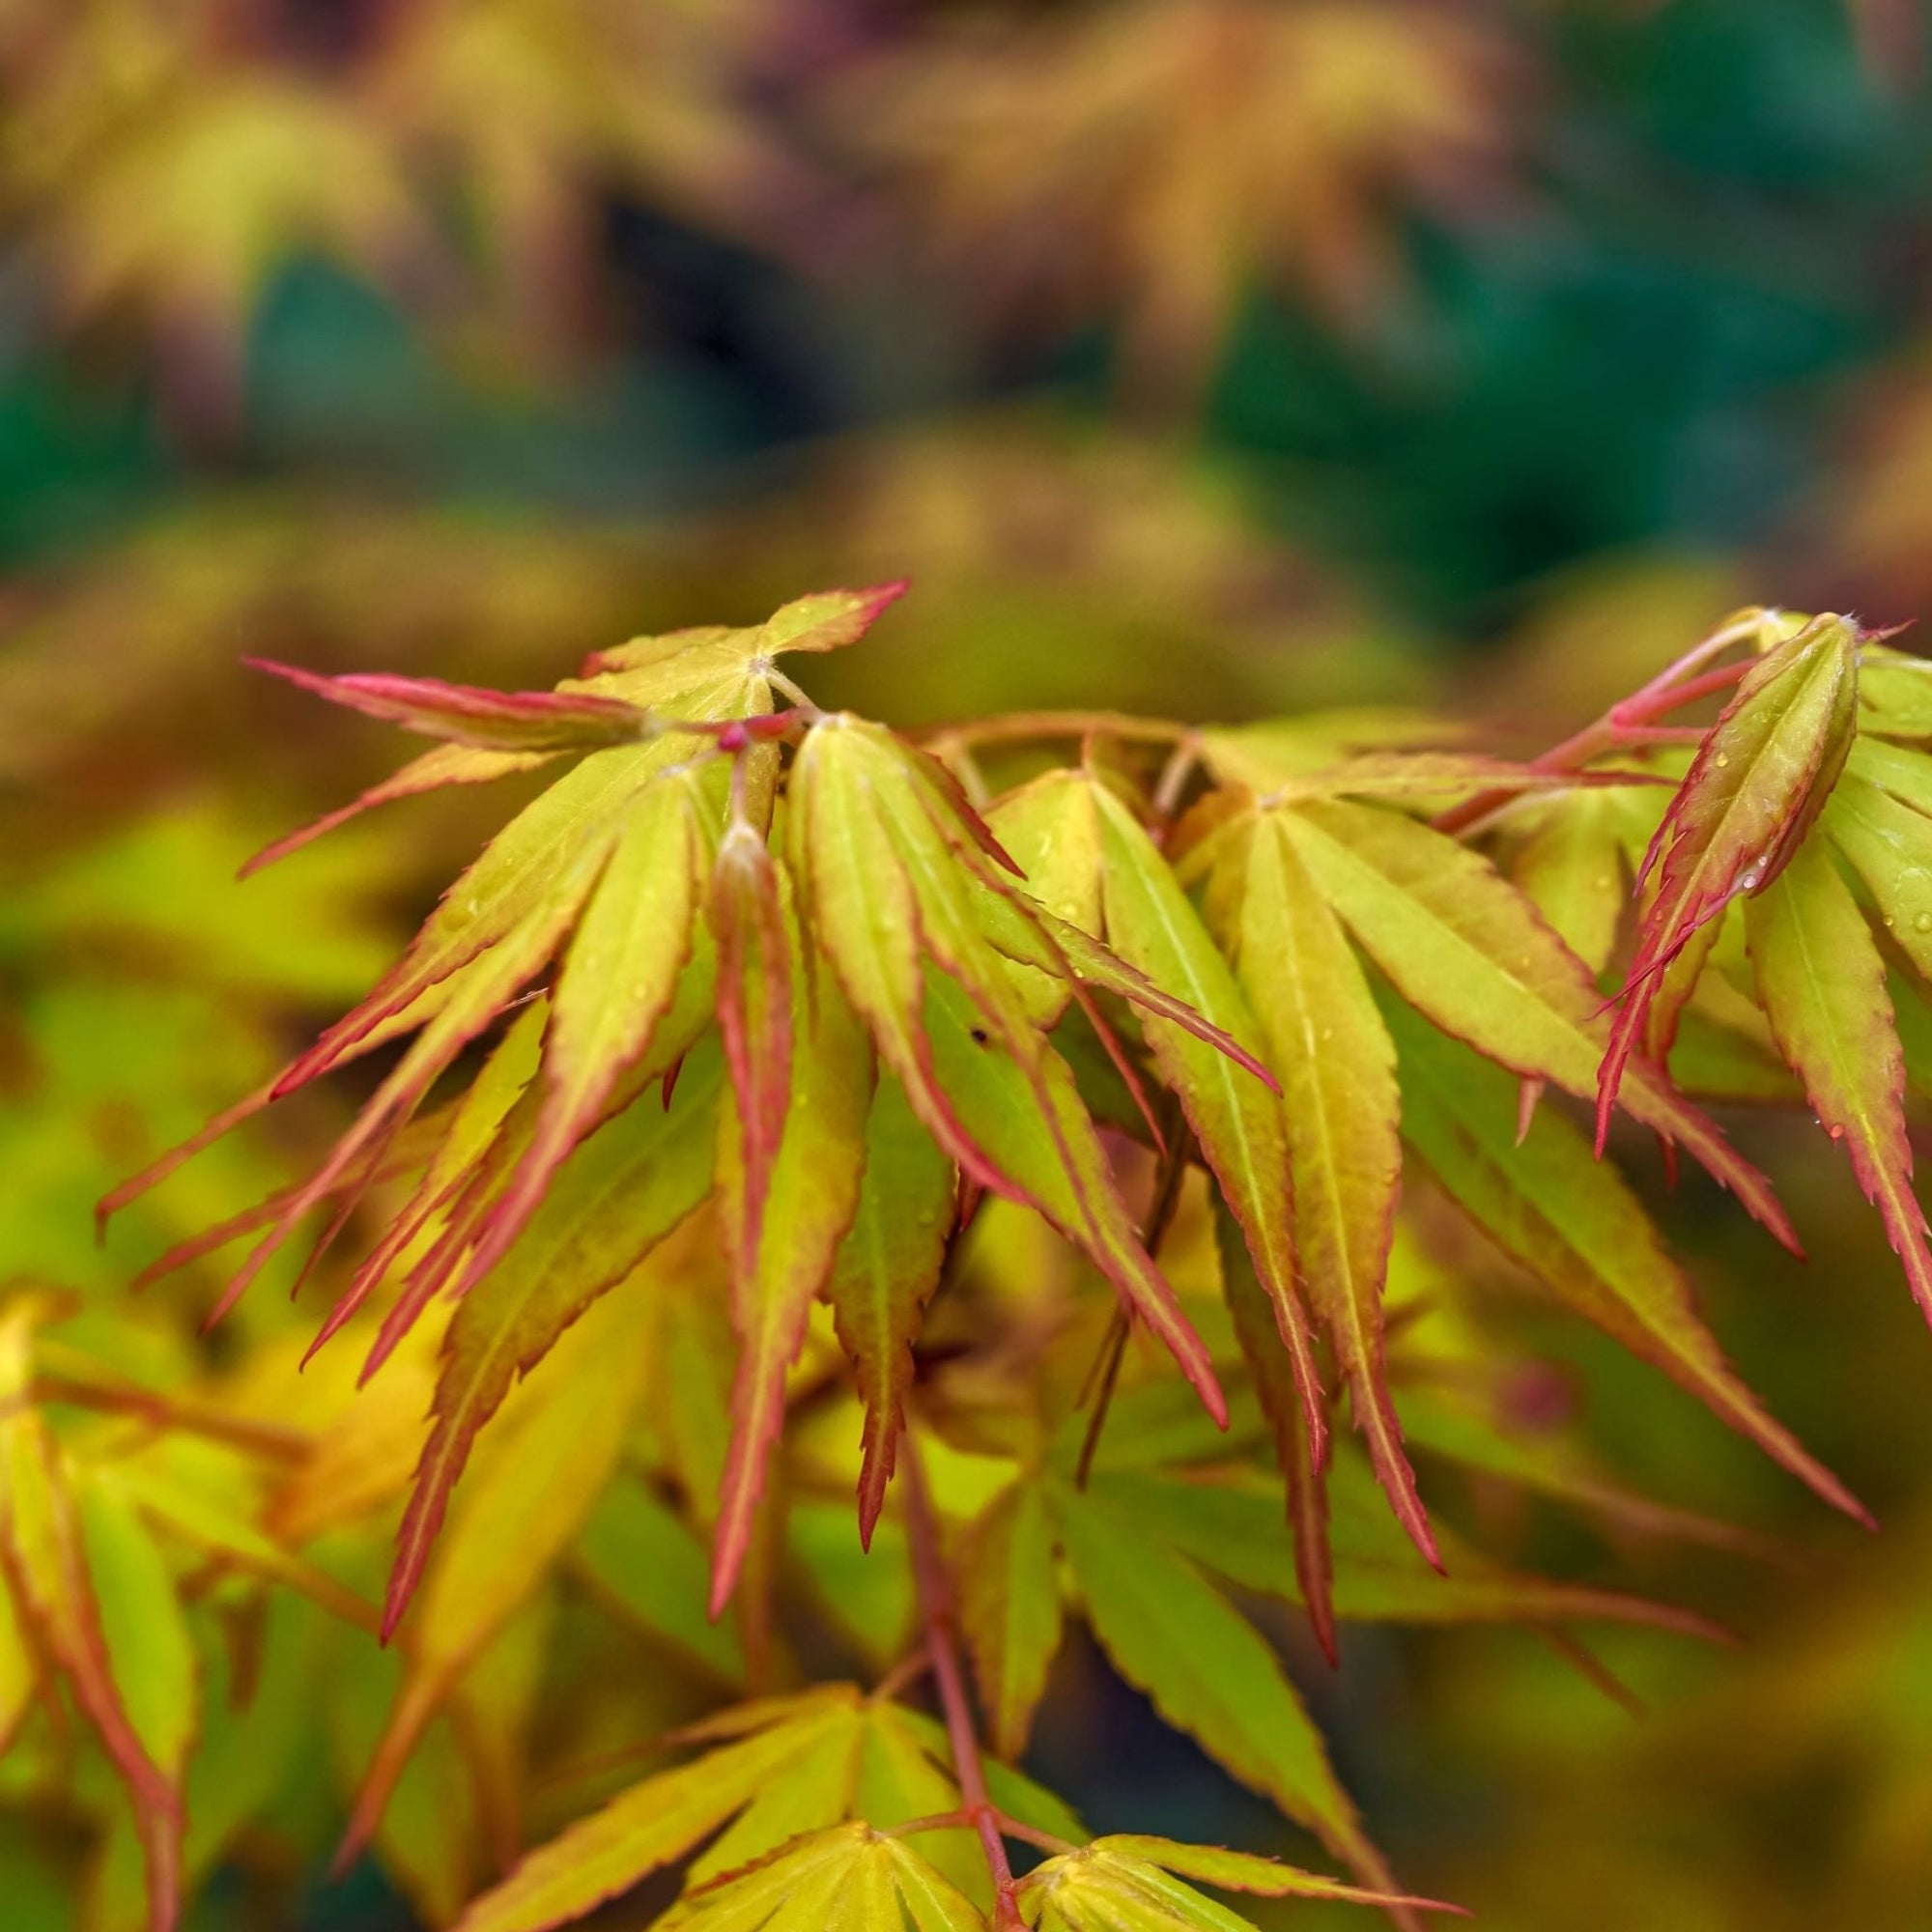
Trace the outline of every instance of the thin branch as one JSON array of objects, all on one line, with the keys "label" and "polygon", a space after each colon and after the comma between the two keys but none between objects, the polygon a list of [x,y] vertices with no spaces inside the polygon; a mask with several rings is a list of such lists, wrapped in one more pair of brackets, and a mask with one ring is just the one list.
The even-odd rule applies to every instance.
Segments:
[{"label": "thin branch", "polygon": [[1130,742],[1170,743],[1191,739],[1198,727],[1174,721],[1141,718],[1116,712],[1068,710],[1017,713],[935,726],[922,734],[928,747],[1020,742],[1043,739],[1078,739],[1096,734]]},{"label": "thin branch", "polygon": [[[1661,721],[1684,706],[1731,688],[1747,673],[1751,660],[1705,670],[1712,659],[1758,635],[1766,613],[1751,611],[1713,632],[1635,692],[1610,707],[1599,719],[1530,761],[1529,769],[1547,774],[1579,770],[1598,757],[1618,749],[1644,743],[1671,742],[1657,735]],[[1491,790],[1439,814],[1433,822],[1435,830],[1457,837],[1474,829],[1517,797],[1514,793]]]},{"label": "thin branch", "polygon": [[1001,1816],[990,1801],[973,1711],[969,1699],[956,1638],[950,1581],[939,1547],[937,1525],[918,1448],[908,1428],[900,1440],[900,1482],[914,1578],[925,1625],[927,1644],[962,1801],[961,1815],[979,1833],[995,1892],[994,1932],[1019,1932],[1022,1926],[1015,1896],[1015,1881],[1001,1831]]}]

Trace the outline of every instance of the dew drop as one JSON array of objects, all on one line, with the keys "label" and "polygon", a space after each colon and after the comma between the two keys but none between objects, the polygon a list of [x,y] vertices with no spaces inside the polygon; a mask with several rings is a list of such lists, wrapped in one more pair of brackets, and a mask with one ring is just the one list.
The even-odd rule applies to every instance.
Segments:
[{"label": "dew drop", "polygon": [[1729,762],[1728,755],[1721,752],[1717,753],[1714,761],[1716,766],[1720,769],[1727,767]]},{"label": "dew drop", "polygon": [[1831,1139],[1834,1141],[1840,1140],[1843,1136],[1845,1131],[1844,1126],[1840,1123],[1833,1123],[1828,1130]]},{"label": "dew drop", "polygon": [[1914,929],[1920,932],[1932,931],[1932,912],[1922,911],[1914,917]]}]

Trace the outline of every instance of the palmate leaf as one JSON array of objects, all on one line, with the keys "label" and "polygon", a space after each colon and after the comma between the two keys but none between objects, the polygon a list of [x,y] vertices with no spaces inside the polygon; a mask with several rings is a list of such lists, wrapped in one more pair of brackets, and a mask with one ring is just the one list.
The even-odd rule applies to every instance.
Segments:
[{"label": "palmate leaf", "polygon": [[1718,1344],[1694,1314],[1690,1287],[1635,1196],[1614,1169],[1595,1159],[1584,1138],[1552,1109],[1540,1109],[1526,1135],[1520,1133],[1517,1093],[1505,1073],[1425,1025],[1400,1002],[1391,999],[1382,1008],[1401,1055],[1405,1137],[1441,1182],[1454,1203],[1557,1297],[1669,1376],[1831,1504],[1866,1522],[1865,1509],[1770,1415],[1728,1367]]},{"label": "palmate leaf", "polygon": [[1830,1137],[1845,1146],[1864,1195],[1877,1208],[1920,1310],[1932,1321],[1932,1252],[1928,1252],[1926,1217],[1912,1190],[1913,1159],[1904,1115],[1905,1066],[1879,948],[1828,846],[1815,841],[1799,850],[1775,882],[1746,903],[1746,921],[1759,993],[1781,1054],[1803,1080],[1811,1107]]},{"label": "palmate leaf", "polygon": [[1302,1898],[1382,1907],[1404,1915],[1418,1910],[1457,1912],[1461,1909],[1426,1899],[1356,1888],[1270,1860],[1211,1847],[1191,1846],[1150,1836],[1113,1835],[1046,1861],[1023,1880],[1018,1900],[1025,1924],[1041,1932],[1254,1932],[1249,1922],[1182,1881],[1269,1898]]},{"label": "palmate leaf", "polygon": [[[680,1912],[708,1910],[706,1889],[796,1840],[852,1823],[851,1838],[956,1808],[959,1796],[949,1773],[943,1732],[919,1713],[865,1696],[851,1686],[831,1684],[792,1696],[737,1706],[686,1730],[674,1742],[713,1747],[682,1766],[650,1776],[529,1856],[499,1886],[474,1902],[461,1919],[458,1932],[539,1932],[570,1922],[706,1844],[688,1875],[693,1889]],[[1017,1815],[1039,1814],[1044,1829],[1078,1831],[1078,1822],[1049,1803],[1042,1811],[1021,1779],[994,1772],[994,1800]],[[709,1894],[713,1900],[729,1892],[728,1882]],[[866,1825],[854,1823],[863,1800]]]},{"label": "palmate leaf", "polygon": [[415,732],[482,751],[522,754],[582,752],[638,739],[647,734],[651,714],[616,698],[584,692],[505,693],[433,680],[376,673],[325,676],[266,659],[244,659],[245,663],[333,702]]},{"label": "palmate leaf", "polygon": [[668,1108],[641,1099],[595,1134],[561,1170],[551,1193],[497,1267],[459,1304],[444,1337],[431,1431],[419,1460],[410,1506],[403,1522],[384,1617],[385,1634],[394,1630],[420,1579],[454,1486],[478,1432],[500,1406],[517,1378],[531,1371],[592,1302],[622,1281],[707,1197],[713,1180],[713,1125],[724,1076],[717,1055],[701,1047],[689,1056]]},{"label": "palmate leaf", "polygon": [[1042,958],[1054,956],[1053,941],[1020,898],[1007,896],[992,883],[986,835],[911,753],[877,728],[841,716],[810,731],[791,773],[789,816],[792,874],[803,880],[813,936],[926,1130],[969,1177],[999,1194],[1036,1208],[1090,1257],[1172,1352],[1213,1411],[1223,1404],[1204,1349],[1135,1234],[1093,1125],[1065,1065],[1036,1027],[1008,960],[987,936],[985,923],[1031,924]]},{"label": "palmate leaf", "polygon": [[1794,855],[1827,802],[1850,751],[1857,724],[1859,626],[1844,618],[1828,614],[1817,618],[1753,665],[1705,738],[1646,855],[1643,870],[1656,878],[1599,1076],[1597,1144],[1601,1151],[1632,1054],[1644,1033],[1660,978],[1735,896],[1764,890]]},{"label": "palmate leaf", "polygon": [[[245,1420],[210,1402],[145,1391],[38,1332],[60,1312],[46,1296],[17,1293],[0,1310],[0,1748],[10,1746],[31,1699],[62,1682],[129,1798],[125,1855],[145,1873],[145,1923],[155,1932],[173,1926],[182,1904],[190,1753],[204,1721],[200,1655],[190,1624],[193,1580],[264,1578],[293,1585],[367,1629],[369,1608],[268,1538],[201,1486],[213,1479],[230,1496],[250,1487],[223,1437],[254,1441]],[[144,1428],[58,1435],[41,1407],[37,1371],[51,1373],[46,1399],[141,1414]],[[124,1923],[134,1922],[135,1881]]]},{"label": "palmate leaf", "polygon": [[850,1228],[839,1246],[826,1290],[840,1341],[849,1357],[866,1413],[858,1492],[861,1540],[868,1548],[895,1466],[896,1446],[914,1369],[912,1347],[925,1303],[937,1287],[954,1222],[956,1171],[913,1115],[903,1085],[890,1073],[880,1073],[867,1119],[861,1191]]},{"label": "palmate leaf", "polygon": [[[836,1255],[857,1210],[866,1160],[873,1068],[869,1039],[829,973],[822,977],[783,1093],[787,1105],[780,1138],[764,1152],[768,1196],[755,1211],[746,1199],[753,1181],[753,1148],[764,1148],[770,1130],[746,1119],[747,1105],[757,1103],[759,1081],[739,1081],[735,1103],[722,1119],[722,1208],[733,1254],[732,1319],[741,1349],[732,1396],[732,1434],[723,1483],[714,1558],[711,1611],[719,1615],[731,1593],[750,1546],[769,1453],[782,1424],[785,1375],[803,1345],[811,1304],[832,1279]],[[778,940],[786,953],[792,945],[782,921]]]},{"label": "palmate leaf", "polygon": [[[1288,1127],[1278,1088],[1167,1018],[1149,1013],[1142,1024],[1167,1085],[1179,1095],[1194,1137],[1244,1236],[1255,1271],[1268,1297],[1282,1345],[1292,1360],[1313,1463],[1319,1466],[1325,1450],[1326,1416],[1296,1266]],[[1108,941],[1121,955],[1153,982],[1169,988],[1252,1055],[1262,1036],[1235,977],[1145,829],[1111,789],[1095,781],[1094,805],[1100,825],[1103,909]]]},{"label": "palmate leaf", "polygon": [[1408,1534],[1433,1561],[1435,1553],[1386,1382],[1382,1352],[1381,1304],[1401,1171],[1394,1051],[1364,977],[1339,923],[1301,866],[1286,825],[1270,814],[1256,826],[1244,866],[1236,967],[1267,1039],[1270,1063],[1281,1079],[1294,1189],[1293,1225],[1303,1279],[1333,1343],[1373,1463]]},{"label": "palmate leaf", "polygon": [[665,1931],[696,1932],[983,1932],[985,1920],[980,1911],[930,1864],[898,1839],[882,1835],[865,1822],[807,1835],[756,1864],[689,1894],[658,1923]]}]

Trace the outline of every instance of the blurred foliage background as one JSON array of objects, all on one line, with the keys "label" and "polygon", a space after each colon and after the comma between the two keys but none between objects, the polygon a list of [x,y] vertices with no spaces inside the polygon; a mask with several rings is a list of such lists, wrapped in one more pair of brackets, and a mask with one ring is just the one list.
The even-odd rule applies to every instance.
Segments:
[{"label": "blurred foliage background", "polygon": [[[539,686],[632,632],[753,618],[806,587],[910,573],[915,596],[876,641],[816,678],[813,695],[909,724],[1002,706],[1082,703],[1231,719],[1325,704],[1441,704],[1487,716],[1511,748],[1559,736],[1744,599],[1909,619],[1932,598],[1932,102],[1913,0],[0,0],[0,1276],[82,1292],[72,1331],[150,1375],[188,1364],[212,1272],[127,1301],[140,1261],[271,1187],[332,1122],[326,1100],[212,1159],[96,1250],[89,1208],[102,1189],[230,1098],[371,980],[431,891],[501,817],[502,797],[446,796],[373,821],[239,889],[232,869],[260,841],[379,777],[397,754],[382,734],[247,678],[240,654]],[[1349,1778],[1399,1870],[1501,1931],[1910,1928],[1932,1922],[1932,1350],[1840,1165],[1775,1122],[1742,1122],[1815,1248],[1802,1270],[1693,1191],[1666,1210],[1740,1366],[1886,1521],[1877,1542],[1833,1524],[1660,1383],[1566,1327],[1507,1316],[1551,1364],[1540,1394],[1649,1490],[1776,1538],[1770,1558],[1620,1537],[1601,1548],[1496,1493],[1489,1531],[1531,1562],[1697,1603],[1748,1640],[1734,1654],[1630,1634],[1605,1650],[1651,1708],[1635,1721],[1523,1634],[1354,1634],[1339,1676],[1293,1652]],[[1035,1756],[1097,1824],[1267,1846],[1279,1829],[1089,1662],[1065,1673]],[[298,1788],[287,1836],[239,1855],[196,1909],[204,1932],[258,1925],[261,1865],[295,1883],[297,1927],[404,1928],[415,1919],[372,1865],[336,1890],[301,1874],[319,1797]],[[23,1800],[0,1815],[9,1932],[66,1927],[68,1841]],[[297,1747],[279,1774],[300,1788],[323,1775]],[[242,1332],[287,1334],[271,1306]]]}]

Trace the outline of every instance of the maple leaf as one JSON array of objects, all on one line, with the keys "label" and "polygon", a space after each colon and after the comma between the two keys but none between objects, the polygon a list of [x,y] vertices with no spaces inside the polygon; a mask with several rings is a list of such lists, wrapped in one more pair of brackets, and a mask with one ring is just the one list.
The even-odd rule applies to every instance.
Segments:
[{"label": "maple leaf", "polygon": [[1369,291],[1386,285],[1392,260],[1384,226],[1391,205],[1418,197],[1445,200],[1491,177],[1504,146],[1498,115],[1508,64],[1497,42],[1468,22],[1403,4],[1273,8],[1246,0],[1197,0],[1186,6],[1146,4],[1044,22],[1009,42],[986,34],[920,46],[867,79],[853,120],[903,173],[941,246],[975,263],[980,287],[1087,313],[1118,310],[1129,316],[1127,356],[1138,379],[1171,393],[1199,372],[1257,272],[1314,296],[1334,313],[1360,313]]},{"label": "maple leaf", "polygon": [[1041,1932],[1232,1932],[1250,1924],[1195,1889],[1195,1884],[1268,1898],[1304,1898],[1381,1907],[1404,1913],[1415,1910],[1460,1913],[1461,1909],[1435,1901],[1377,1890],[1366,1890],[1293,1867],[1281,1861],[1216,1848],[1187,1845],[1152,1836],[1114,1835],[1046,1860],[1022,1882],[1019,1897],[1024,1922]]},{"label": "maple leaf", "polygon": [[1660,980],[1735,896],[1764,890],[1787,865],[1820,813],[1845,763],[1856,728],[1859,628],[1844,617],[1821,615],[1752,666],[1702,743],[1645,857],[1642,875],[1657,877],[1599,1076],[1597,1144],[1601,1152],[1626,1068],[1658,994]]}]

